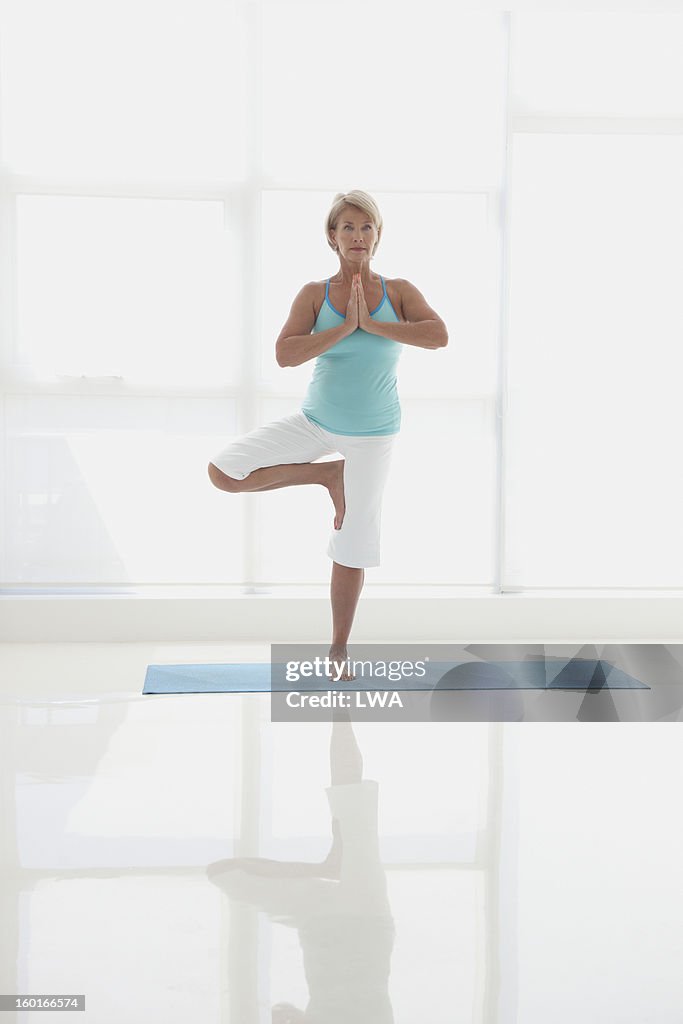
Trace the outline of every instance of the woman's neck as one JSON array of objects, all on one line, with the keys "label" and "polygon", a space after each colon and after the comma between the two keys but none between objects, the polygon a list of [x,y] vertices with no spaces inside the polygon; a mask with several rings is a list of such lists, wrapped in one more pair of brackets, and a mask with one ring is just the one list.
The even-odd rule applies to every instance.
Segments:
[{"label": "woman's neck", "polygon": [[371,271],[367,265],[361,267],[346,265],[339,268],[338,272],[330,280],[336,284],[341,284],[350,288],[354,275],[360,272],[363,286],[366,287],[380,280],[380,275]]}]

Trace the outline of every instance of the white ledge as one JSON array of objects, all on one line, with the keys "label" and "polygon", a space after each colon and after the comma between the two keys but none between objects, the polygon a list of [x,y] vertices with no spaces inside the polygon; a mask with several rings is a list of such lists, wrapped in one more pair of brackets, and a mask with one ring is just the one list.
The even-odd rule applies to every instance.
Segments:
[{"label": "white ledge", "polygon": [[[0,591],[0,642],[257,641],[264,644],[304,639],[324,643],[330,638],[331,618],[328,587],[315,587],[273,587],[246,594],[242,587],[138,587],[82,592],[11,592],[8,587]],[[361,595],[351,639],[357,642],[409,641],[454,642],[540,642],[552,638],[554,642],[683,642],[683,591],[546,591],[494,594],[485,589],[441,587],[366,587]]]}]

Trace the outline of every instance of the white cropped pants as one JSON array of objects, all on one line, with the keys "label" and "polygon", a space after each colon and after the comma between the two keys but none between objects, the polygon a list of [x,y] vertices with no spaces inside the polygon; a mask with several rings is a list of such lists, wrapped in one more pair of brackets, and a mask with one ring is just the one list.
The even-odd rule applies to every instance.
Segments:
[{"label": "white cropped pants", "polygon": [[358,568],[377,567],[380,563],[381,502],[396,434],[376,436],[355,436],[332,433],[317,425],[301,411],[266,424],[234,440],[209,460],[228,476],[241,480],[257,469],[282,464],[313,462],[325,455],[337,452],[345,458],[344,474],[345,514],[341,529],[333,529],[329,541],[327,553],[332,560],[346,566]]}]

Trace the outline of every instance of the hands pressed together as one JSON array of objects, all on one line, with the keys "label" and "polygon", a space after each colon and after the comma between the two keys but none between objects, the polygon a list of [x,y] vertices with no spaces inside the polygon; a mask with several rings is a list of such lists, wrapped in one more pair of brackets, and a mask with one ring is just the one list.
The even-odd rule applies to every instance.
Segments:
[{"label": "hands pressed together", "polygon": [[351,292],[346,312],[346,321],[354,330],[358,328],[372,332],[372,322],[365,298],[361,275],[354,273]]}]

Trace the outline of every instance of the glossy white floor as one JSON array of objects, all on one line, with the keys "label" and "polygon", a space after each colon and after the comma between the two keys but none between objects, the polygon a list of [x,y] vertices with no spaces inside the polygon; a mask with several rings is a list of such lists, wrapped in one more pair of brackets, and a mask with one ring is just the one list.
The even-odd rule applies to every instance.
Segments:
[{"label": "glossy white floor", "polygon": [[[364,783],[330,786],[332,726],[328,723],[271,724],[268,697],[217,694],[141,696],[147,663],[269,660],[268,646],[212,644],[81,644],[0,644],[2,769],[2,993],[86,994],[86,1015],[66,1011],[60,1019],[104,1024],[297,1022],[431,1024],[680,1024],[683,1012],[680,965],[683,960],[683,827],[679,810],[683,776],[680,723],[554,724],[361,723],[336,738],[331,769],[353,772],[359,746]],[[264,864],[206,870],[224,857],[257,857],[318,863],[339,850],[342,858],[325,871]],[[347,843],[333,844],[332,813],[340,823]],[[3,1019],[30,1020],[26,1011]]]}]

